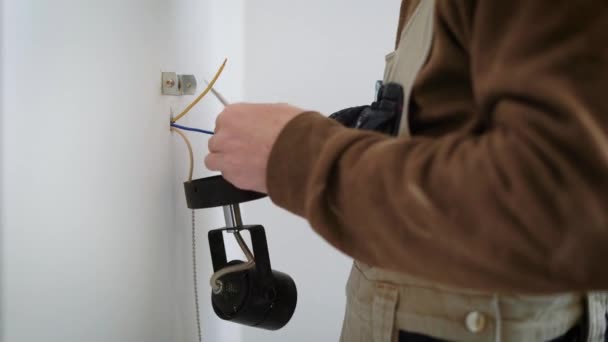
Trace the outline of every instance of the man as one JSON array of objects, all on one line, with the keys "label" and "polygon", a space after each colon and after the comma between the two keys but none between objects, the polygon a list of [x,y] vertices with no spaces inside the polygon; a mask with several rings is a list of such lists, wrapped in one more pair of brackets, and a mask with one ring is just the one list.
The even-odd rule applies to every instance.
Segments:
[{"label": "man", "polygon": [[230,106],[218,117],[215,136],[209,141],[208,169],[221,171],[225,178],[239,187],[268,193],[276,204],[309,220],[311,226],[334,246],[356,259],[349,281],[347,310],[342,335],[342,341],[433,341],[452,340],[485,341],[605,341],[607,296],[599,291],[608,289],[608,82],[608,3],[604,0],[566,1],[535,0],[495,1],[406,0],[402,5],[397,51],[389,55],[384,82],[402,85],[405,102],[399,137],[347,128],[321,115],[287,105],[241,104]]}]

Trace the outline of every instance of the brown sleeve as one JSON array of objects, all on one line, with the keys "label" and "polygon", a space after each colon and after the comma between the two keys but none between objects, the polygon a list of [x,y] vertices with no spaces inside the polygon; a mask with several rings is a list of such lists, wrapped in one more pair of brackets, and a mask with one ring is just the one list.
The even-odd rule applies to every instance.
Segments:
[{"label": "brown sleeve", "polygon": [[[468,24],[460,15],[452,18],[447,8],[470,2],[439,1],[437,25],[442,25],[437,34],[445,34],[469,52],[476,116],[481,120],[474,126],[437,137],[392,138],[378,134],[347,129],[316,113],[305,113],[292,120],[282,132],[272,151],[268,168],[268,188],[272,200],[280,206],[307,218],[314,229],[338,249],[360,261],[452,285],[489,290],[543,293],[608,288],[608,13],[606,0],[588,1],[521,0],[505,2],[480,2],[460,12],[472,13]],[[434,46],[434,54],[450,49]],[[442,66],[426,65],[427,69]]]}]

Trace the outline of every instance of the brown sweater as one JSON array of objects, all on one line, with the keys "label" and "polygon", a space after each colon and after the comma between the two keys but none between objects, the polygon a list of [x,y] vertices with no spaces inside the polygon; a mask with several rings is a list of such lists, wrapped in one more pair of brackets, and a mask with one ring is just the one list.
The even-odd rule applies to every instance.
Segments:
[{"label": "brown sweater", "polygon": [[314,229],[337,248],[356,259],[383,268],[395,270],[450,285],[493,291],[519,291],[531,293],[608,289],[608,2],[604,0],[520,0],[506,1],[438,0],[432,51],[428,61],[419,74],[412,94],[411,117],[412,138],[397,138],[345,128],[317,113],[303,113],[287,125],[273,148],[267,173],[269,194],[276,204],[308,219]]}]

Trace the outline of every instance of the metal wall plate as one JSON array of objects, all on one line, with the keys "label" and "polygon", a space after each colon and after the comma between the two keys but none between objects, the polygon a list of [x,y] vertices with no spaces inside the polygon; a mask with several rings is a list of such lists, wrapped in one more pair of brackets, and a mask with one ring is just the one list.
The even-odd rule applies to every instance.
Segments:
[{"label": "metal wall plate", "polygon": [[178,75],[180,90],[182,95],[193,95],[196,93],[197,83],[195,76],[191,75]]},{"label": "metal wall plate", "polygon": [[174,72],[162,72],[161,79],[161,87],[163,95],[179,96],[184,95],[192,95],[196,93],[197,85],[197,81],[194,75],[179,75]]}]

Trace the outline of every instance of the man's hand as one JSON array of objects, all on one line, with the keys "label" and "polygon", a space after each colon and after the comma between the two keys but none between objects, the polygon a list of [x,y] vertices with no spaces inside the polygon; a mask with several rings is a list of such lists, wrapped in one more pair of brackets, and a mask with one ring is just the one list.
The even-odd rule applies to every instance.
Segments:
[{"label": "man's hand", "polygon": [[279,134],[288,122],[304,110],[285,104],[242,104],[228,105],[216,120],[215,134],[208,142],[209,153],[205,159],[205,164],[208,169],[222,172],[223,177],[238,188],[267,193],[266,176],[267,165],[271,150]]}]

